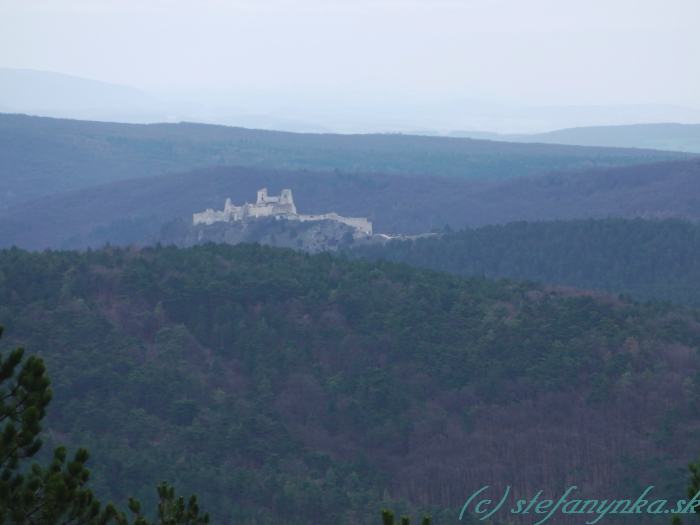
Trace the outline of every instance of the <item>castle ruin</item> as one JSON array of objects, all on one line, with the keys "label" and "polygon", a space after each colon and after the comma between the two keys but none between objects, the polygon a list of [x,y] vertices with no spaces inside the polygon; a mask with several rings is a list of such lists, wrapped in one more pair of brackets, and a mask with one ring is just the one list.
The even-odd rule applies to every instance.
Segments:
[{"label": "castle ruin", "polygon": [[355,237],[372,236],[372,224],[367,218],[344,217],[333,212],[329,213],[312,215],[298,214],[293,198],[292,191],[284,188],[279,196],[269,196],[267,188],[258,189],[256,204],[246,203],[240,206],[233,205],[230,198],[226,199],[223,210],[208,209],[202,212],[193,214],[193,225],[209,225],[219,222],[235,222],[268,217],[278,219],[295,220],[303,222],[328,220],[342,223],[351,227],[355,230]]}]

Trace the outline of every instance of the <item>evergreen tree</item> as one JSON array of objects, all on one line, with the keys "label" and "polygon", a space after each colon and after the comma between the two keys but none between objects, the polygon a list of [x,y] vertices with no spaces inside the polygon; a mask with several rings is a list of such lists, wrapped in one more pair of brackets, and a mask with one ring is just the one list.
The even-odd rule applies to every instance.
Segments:
[{"label": "evergreen tree", "polygon": [[[390,510],[386,509],[382,511],[382,525],[394,525],[394,513]],[[410,517],[406,516],[402,516],[400,519],[400,525],[410,525]],[[421,525],[431,525],[431,518],[428,516],[424,516],[421,522]]]},{"label": "evergreen tree", "polygon": [[[700,460],[696,461],[698,462],[688,464],[688,467],[690,471],[691,475],[690,480],[687,492],[689,500],[690,499],[694,498],[697,493],[700,492]],[[671,520],[672,525],[682,525],[683,522],[680,516],[676,515]]]}]

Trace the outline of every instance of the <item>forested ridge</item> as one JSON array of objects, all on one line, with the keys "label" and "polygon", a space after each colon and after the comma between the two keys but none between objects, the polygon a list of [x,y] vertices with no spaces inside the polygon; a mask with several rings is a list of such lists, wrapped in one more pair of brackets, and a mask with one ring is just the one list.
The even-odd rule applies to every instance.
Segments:
[{"label": "forested ridge", "polygon": [[373,173],[291,171],[244,167],[221,167],[154,177],[139,178],[102,185],[47,198],[0,213],[0,247],[16,246],[28,249],[101,247],[105,244],[152,244],[163,239],[162,228],[176,220],[191,221],[192,213],[209,208],[220,209],[226,196],[236,203],[247,202],[260,187],[268,187],[272,193],[291,187],[298,209],[306,213],[324,213],[334,211],[342,215],[368,217],[373,223],[375,232],[415,234],[441,230],[447,225],[454,229],[520,221],[542,221],[616,217],[673,218],[700,221],[700,159],[678,161],[518,178],[500,182],[462,179],[454,177],[384,175]]},{"label": "forested ridge", "polygon": [[685,493],[685,463],[697,453],[698,359],[700,320],[698,312],[654,303],[643,305],[612,297],[509,282],[461,278],[386,262],[365,262],[248,245],[207,245],[190,249],[162,248],[32,253],[14,249],[0,251],[0,324],[7,327],[3,348],[21,344],[44,357],[55,389],[45,441],[89,448],[94,489],[103,499],[121,503],[128,494],[152,502],[152,487],[165,478],[185,493],[197,493],[215,523],[375,523],[383,506],[434,514],[436,523],[449,523],[475,486],[512,484],[525,493],[545,488],[555,491],[573,477],[592,494],[630,493],[650,480],[670,496]]},{"label": "forested ridge", "polygon": [[447,233],[436,237],[404,241],[393,241],[383,245],[357,247],[351,252],[354,256],[395,261],[465,276],[499,277],[603,290],[630,295],[641,300],[664,300],[700,307],[700,290],[697,285],[700,280],[700,225],[682,220],[597,219],[567,221],[518,222]]},{"label": "forested ridge", "polygon": [[153,176],[205,167],[229,165],[275,169],[332,171],[339,170],[346,173],[381,172],[405,175],[412,174],[437,175],[461,178],[503,179],[561,170],[583,169],[599,166],[620,166],[687,158],[691,155],[663,151],[532,144],[518,144],[455,138],[384,134],[350,135],[279,132],[190,123],[142,125],[46,118],[0,113],[0,210],[22,205],[34,199],[121,180]]}]

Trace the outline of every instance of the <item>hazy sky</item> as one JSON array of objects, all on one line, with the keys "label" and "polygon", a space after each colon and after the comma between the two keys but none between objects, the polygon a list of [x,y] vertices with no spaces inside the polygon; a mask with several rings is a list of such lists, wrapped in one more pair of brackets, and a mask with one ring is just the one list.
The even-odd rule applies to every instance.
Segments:
[{"label": "hazy sky", "polygon": [[408,102],[442,97],[502,101],[524,104],[674,104],[700,108],[700,0],[255,0],[0,0],[0,66],[54,71],[149,89],[211,94],[233,90],[326,96],[340,93],[352,103],[389,97]]}]

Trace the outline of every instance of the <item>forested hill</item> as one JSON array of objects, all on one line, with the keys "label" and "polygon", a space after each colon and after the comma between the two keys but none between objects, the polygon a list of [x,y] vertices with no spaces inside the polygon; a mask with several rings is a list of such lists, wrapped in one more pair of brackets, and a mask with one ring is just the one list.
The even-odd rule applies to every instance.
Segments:
[{"label": "forested hill", "polygon": [[15,249],[0,251],[0,323],[7,327],[5,345],[21,344],[46,359],[54,390],[46,441],[86,446],[92,451],[91,470],[99,495],[122,503],[127,493],[147,500],[153,485],[166,477],[185,493],[196,492],[217,523],[300,524],[374,524],[382,506],[431,508],[439,523],[453,523],[467,495],[482,485],[512,485],[526,495],[547,486],[556,496],[573,479],[590,497],[635,495],[650,483],[668,497],[685,495],[685,463],[697,454],[697,415],[700,325],[697,313],[654,304],[640,305],[610,297],[500,281],[469,280],[392,263],[355,261],[255,246],[207,245],[190,249],[164,248],[32,253]]},{"label": "forested hill", "polygon": [[594,148],[571,146],[503,143],[468,139],[393,135],[360,135],[300,134],[185,123],[144,125],[107,123],[0,114],[0,210],[24,203],[32,199],[119,180],[160,175],[171,172],[218,165],[261,166],[280,169],[340,170],[346,172],[376,172],[498,179],[556,171],[605,166],[617,166],[684,158],[683,154],[646,150]]},{"label": "forested hill", "polygon": [[238,204],[250,200],[258,188],[267,186],[274,194],[284,188],[292,188],[298,209],[305,213],[337,212],[343,215],[369,217],[377,233],[423,233],[442,229],[446,224],[455,229],[518,221],[619,217],[681,218],[700,221],[700,159],[687,160],[518,178],[500,182],[466,180],[457,178],[276,170],[263,168],[225,167],[123,181],[80,190],[41,200],[0,213],[0,247],[16,246],[30,249],[99,247],[105,244],[157,243],[164,224],[177,219],[191,220],[193,212],[209,208],[220,209],[226,196]]},{"label": "forested hill", "polygon": [[436,237],[407,241],[393,241],[385,245],[360,247],[352,251],[355,256],[404,262],[416,266],[445,271],[464,276],[503,277],[629,294],[639,299],[659,299],[700,306],[700,224],[676,220],[655,220],[593,219],[587,220],[540,222],[521,222],[465,230]]}]

